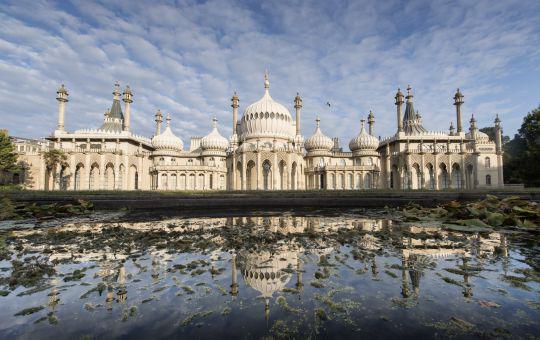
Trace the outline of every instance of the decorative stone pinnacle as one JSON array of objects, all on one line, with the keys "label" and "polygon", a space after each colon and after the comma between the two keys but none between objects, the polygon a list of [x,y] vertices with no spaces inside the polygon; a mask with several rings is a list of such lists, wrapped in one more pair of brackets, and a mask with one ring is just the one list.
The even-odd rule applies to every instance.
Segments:
[{"label": "decorative stone pinnacle", "polygon": [[316,119],[317,128],[321,127],[320,126],[320,119],[318,115]]},{"label": "decorative stone pinnacle", "polygon": [[213,128],[217,128],[217,124],[218,120],[214,115],[213,120]]},{"label": "decorative stone pinnacle", "polygon": [[270,85],[268,71],[269,70],[265,70],[264,79],[264,83],[265,89],[269,89]]},{"label": "decorative stone pinnacle", "polygon": [[170,127],[170,123],[171,119],[170,113],[168,113],[166,119],[166,123],[167,127]]}]

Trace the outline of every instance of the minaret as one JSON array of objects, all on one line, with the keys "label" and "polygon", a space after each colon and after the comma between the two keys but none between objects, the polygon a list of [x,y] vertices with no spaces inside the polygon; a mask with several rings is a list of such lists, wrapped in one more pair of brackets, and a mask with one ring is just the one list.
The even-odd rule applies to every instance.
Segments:
[{"label": "minaret", "polygon": [[58,88],[57,94],[57,98],[56,98],[59,104],[58,111],[58,121],[57,130],[64,132],[65,130],[65,106],[68,101],[68,97],[69,95],[66,88],[65,87],[63,83],[59,89]]},{"label": "minaret", "polygon": [[372,135],[373,135],[373,126],[375,121],[374,116],[374,115],[370,109],[370,111],[368,116],[369,134]]},{"label": "minaret", "polygon": [[501,122],[497,113],[495,120],[495,139],[497,159],[498,180],[498,184],[501,188],[502,187],[504,186],[503,174],[503,164],[502,137],[502,133]]},{"label": "minaret", "polygon": [[297,94],[294,100],[295,105],[294,106],[295,110],[296,108],[296,134],[297,136],[301,134],[300,130],[301,116],[302,100],[297,91]]},{"label": "minaret", "polygon": [[232,134],[235,135],[237,134],[238,116],[239,99],[235,90],[234,93],[231,99],[232,104],[231,105],[232,109],[233,107],[233,125]]},{"label": "minaret", "polygon": [[238,294],[237,274],[236,258],[236,254],[233,254],[232,257],[231,264],[232,268],[231,277],[232,282],[230,288],[231,286],[231,290],[230,293],[233,297],[236,297]]},{"label": "minaret", "polygon": [[495,137],[496,151],[498,152],[502,151],[502,131],[500,123],[501,123],[497,113],[494,123],[495,121]]},{"label": "minaret", "polygon": [[125,131],[129,131],[130,129],[130,104],[133,102],[132,97],[132,93],[130,88],[128,84],[124,91],[123,96],[123,100],[125,104],[124,125],[123,130]]},{"label": "minaret", "polygon": [[462,131],[461,109],[461,105],[464,103],[463,98],[464,97],[458,88],[456,93],[454,97],[454,104],[456,107],[457,128],[457,134],[460,134]]},{"label": "minaret", "polygon": [[477,130],[476,123],[476,119],[474,118],[474,114],[471,115],[470,124],[470,130],[471,138],[474,140],[476,140]]},{"label": "minaret", "polygon": [[404,102],[403,98],[405,98],[398,87],[398,90],[395,97],[395,104],[397,107],[397,119],[398,129],[398,133],[403,131],[403,125],[401,108]]},{"label": "minaret", "polygon": [[157,136],[157,135],[161,134],[161,124],[163,120],[163,116],[160,110],[159,108],[155,115],[156,129],[155,135]]}]

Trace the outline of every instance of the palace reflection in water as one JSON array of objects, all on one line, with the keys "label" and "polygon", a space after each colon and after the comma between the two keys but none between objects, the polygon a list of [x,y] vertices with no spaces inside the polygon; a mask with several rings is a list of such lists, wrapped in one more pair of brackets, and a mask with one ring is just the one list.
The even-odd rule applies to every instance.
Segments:
[{"label": "palace reflection in water", "polygon": [[[117,315],[124,323],[116,325],[123,331],[114,335],[127,334],[153,320],[153,315],[175,315],[184,327],[163,334],[203,335],[200,324],[190,324],[191,320],[207,318],[206,331],[213,329],[211,315],[221,315],[240,328],[229,336],[243,334],[246,327],[253,334],[263,335],[274,330],[279,319],[287,319],[287,311],[299,318],[298,333],[311,326],[307,316],[326,310],[329,325],[339,325],[341,319],[359,323],[364,321],[349,316],[362,313],[362,303],[377,313],[391,313],[396,307],[432,309],[433,289],[442,291],[438,303],[449,298],[448,294],[460,294],[462,302],[473,301],[478,294],[484,300],[490,280],[500,288],[506,276],[518,267],[512,260],[511,249],[506,234],[499,232],[466,233],[434,226],[407,224],[385,219],[375,219],[352,214],[340,216],[287,216],[192,218],[176,217],[153,220],[102,222],[75,222],[44,230],[25,229],[13,231],[14,242],[10,246],[16,255],[19,248],[27,254],[38,254],[54,266],[54,274],[41,283],[46,304],[49,324],[62,323],[71,319],[63,310],[71,311],[83,308],[96,318],[100,310],[106,312],[102,327],[113,322],[107,315]],[[16,297],[25,289],[19,288],[4,298],[8,304],[27,303],[27,299]],[[0,322],[0,335],[25,334],[21,329],[8,327],[8,321]],[[13,307],[0,314],[4,320],[13,319]],[[534,301],[536,283],[531,282],[527,292]],[[44,329],[33,324],[29,335]],[[381,296],[380,289],[392,302],[380,301]],[[204,315],[200,308],[209,308],[213,314]],[[343,299],[333,304],[329,299],[336,296]],[[258,320],[264,320],[266,327],[258,328]],[[452,303],[462,303],[455,296],[451,295]],[[87,329],[78,322],[71,327]],[[353,325],[345,323],[339,327],[346,329]],[[50,335],[57,334],[54,329],[47,329]],[[423,299],[423,286],[429,287]],[[69,335],[81,334],[76,328]],[[40,319],[26,317],[34,323]],[[242,322],[245,317],[254,324]],[[514,288],[505,287],[508,293]]]}]

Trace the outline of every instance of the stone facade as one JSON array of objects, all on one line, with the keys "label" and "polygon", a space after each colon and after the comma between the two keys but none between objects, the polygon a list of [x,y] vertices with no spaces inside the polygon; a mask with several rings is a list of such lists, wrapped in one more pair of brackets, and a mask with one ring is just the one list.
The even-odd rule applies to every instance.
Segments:
[{"label": "stone facade", "polygon": [[[397,189],[467,189],[503,186],[501,127],[498,116],[495,121],[496,138],[495,142],[477,129],[475,118],[471,117],[469,133],[463,132],[461,120],[462,93],[458,90],[455,97],[457,132],[452,125],[448,132],[428,131],[422,126],[421,116],[413,108],[413,96],[410,86],[407,90],[405,113],[402,118],[403,95],[399,89],[396,95],[397,131],[393,136],[380,140],[374,137],[375,114],[369,112],[367,132],[362,120],[359,134],[349,142],[350,151],[343,151],[337,138],[331,139],[323,134],[318,117],[316,132],[305,141],[301,133],[301,118],[302,100],[298,94],[294,99],[295,119],[285,107],[271,98],[269,78],[265,74],[264,97],[246,108],[242,117],[238,119],[239,99],[235,92],[232,98],[233,132],[228,140],[220,135],[215,118],[212,130],[207,136],[191,138],[189,149],[184,150],[184,143],[171,131],[171,118],[167,115],[165,128],[162,132],[163,114],[158,110],[155,115],[156,129],[152,139],[133,134],[130,127],[131,106],[133,95],[128,85],[121,94],[119,85],[115,83],[112,107],[106,111],[101,128],[66,132],[65,127],[66,107],[69,95],[63,84],[56,93],[59,105],[57,128],[46,142],[16,139],[17,149],[25,170],[20,181],[30,189],[53,190],[307,190],[315,189],[332,190],[364,190],[380,188]],[[68,161],[61,166],[47,167],[42,154],[52,148],[64,150]]]}]

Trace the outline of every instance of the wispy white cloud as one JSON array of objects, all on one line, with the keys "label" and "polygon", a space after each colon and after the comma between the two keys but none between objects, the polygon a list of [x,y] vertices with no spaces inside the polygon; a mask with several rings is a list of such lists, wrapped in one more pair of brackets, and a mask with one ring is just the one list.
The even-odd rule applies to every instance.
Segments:
[{"label": "wispy white cloud", "polygon": [[[270,71],[272,96],[293,111],[293,98],[298,90],[304,99],[303,132],[307,137],[313,132],[315,115],[321,115],[324,133],[341,137],[343,146],[358,132],[360,119],[372,109],[376,116],[376,134],[384,136],[394,133],[396,124],[393,97],[397,87],[414,86],[416,108],[422,113],[427,128],[445,130],[455,118],[452,97],[456,87],[460,87],[466,96],[464,109],[467,117],[474,111],[480,126],[491,125],[495,114],[500,114],[507,132],[511,134],[519,127],[522,115],[537,105],[540,81],[526,75],[540,68],[540,28],[537,23],[540,4],[536,1],[408,1],[355,1],[338,3],[314,1],[269,1],[259,2],[215,1],[174,3],[82,1],[62,2],[36,1],[8,1],[0,4],[0,115],[3,127],[18,135],[38,137],[47,134],[55,128],[56,110],[55,92],[59,83],[66,83],[71,93],[67,111],[67,125],[70,130],[99,126],[105,110],[110,104],[113,81],[129,84],[134,92],[133,127],[136,132],[150,136],[154,132],[153,115],[158,108],[173,115],[173,128],[186,142],[190,136],[200,136],[209,132],[211,116],[219,117],[222,133],[229,134],[231,129],[230,97],[234,89],[240,93],[241,109],[262,96],[262,74],[267,67]],[[324,105],[328,100],[333,104],[330,110]]]}]

